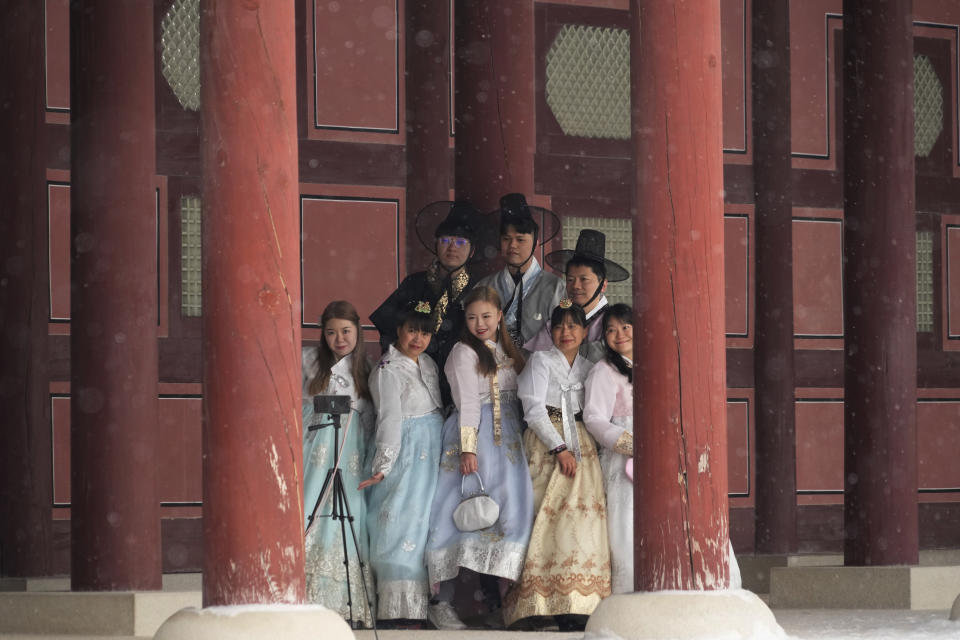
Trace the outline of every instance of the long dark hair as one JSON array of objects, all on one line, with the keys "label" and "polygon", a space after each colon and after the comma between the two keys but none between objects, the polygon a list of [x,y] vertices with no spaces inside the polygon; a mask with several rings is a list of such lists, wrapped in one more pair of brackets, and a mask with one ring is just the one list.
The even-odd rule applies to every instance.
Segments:
[{"label": "long dark hair", "polygon": [[611,320],[616,319],[625,324],[632,324],[632,309],[628,304],[618,303],[611,306],[605,311],[602,322],[603,338],[606,359],[623,375],[624,375],[632,385],[632,368],[625,360],[622,355],[611,348],[606,339],[606,332]]},{"label": "long dark hair", "polygon": [[[477,367],[480,374],[486,377],[495,374],[497,370],[497,363],[490,349],[478,338],[471,333],[466,324],[464,324],[461,337],[461,341],[474,350],[478,357],[478,363]],[[501,314],[498,330],[498,338],[502,344],[504,350],[513,361],[514,370],[519,374],[522,370],[525,363],[525,359],[507,332],[505,321]],[[464,305],[465,311],[473,302],[485,302],[493,304],[498,311],[502,311],[502,303],[499,295],[495,289],[487,286],[479,286],[472,289],[465,298]]]},{"label": "long dark hair", "polygon": [[[348,301],[339,300],[330,302],[323,311],[320,321],[322,330],[326,329],[327,323],[334,319],[348,320],[354,325],[357,336],[357,341],[353,353],[354,357],[352,361],[351,373],[358,396],[371,400],[368,382],[370,367],[363,346],[363,336],[359,321],[359,316],[354,306]],[[308,390],[311,395],[322,394],[330,379],[332,368],[337,363],[337,358],[328,345],[325,334],[317,348],[318,358],[318,373],[310,383]]]}]

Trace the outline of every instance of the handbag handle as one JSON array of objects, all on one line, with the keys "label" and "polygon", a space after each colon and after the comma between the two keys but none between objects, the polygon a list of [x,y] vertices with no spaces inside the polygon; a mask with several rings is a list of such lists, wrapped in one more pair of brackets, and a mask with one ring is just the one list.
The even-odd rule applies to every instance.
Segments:
[{"label": "handbag handle", "polygon": [[[484,495],[486,492],[482,480],[482,478],[478,472],[474,472],[468,475],[476,475],[478,479],[481,491]],[[461,481],[461,496],[463,496],[464,490],[464,482],[467,476],[467,475],[463,475]]]}]

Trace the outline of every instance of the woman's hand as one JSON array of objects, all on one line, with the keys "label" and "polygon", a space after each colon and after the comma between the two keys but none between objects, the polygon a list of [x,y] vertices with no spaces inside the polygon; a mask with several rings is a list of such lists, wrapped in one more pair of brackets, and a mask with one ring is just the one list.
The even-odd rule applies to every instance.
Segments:
[{"label": "woman's hand", "polygon": [[460,453],[460,470],[462,475],[466,475],[478,472],[479,466],[476,454],[467,452],[467,453]]},{"label": "woman's hand", "polygon": [[368,479],[363,481],[358,485],[358,489],[361,490],[379,483],[384,479],[384,475],[382,472],[378,472]]},{"label": "woman's hand", "polygon": [[563,475],[573,478],[575,476],[577,464],[575,456],[569,451],[562,451],[556,455],[557,461]]}]

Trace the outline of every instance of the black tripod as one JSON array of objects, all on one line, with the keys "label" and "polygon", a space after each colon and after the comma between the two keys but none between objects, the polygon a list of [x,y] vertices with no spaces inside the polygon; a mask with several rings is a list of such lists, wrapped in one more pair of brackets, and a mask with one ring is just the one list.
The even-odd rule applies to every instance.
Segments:
[{"label": "black tripod", "polygon": [[354,525],[354,517],[350,509],[348,497],[345,490],[340,465],[342,453],[340,443],[341,415],[349,415],[352,410],[349,396],[329,396],[319,395],[314,397],[314,409],[316,413],[325,413],[330,416],[331,422],[308,426],[308,431],[315,431],[330,426],[334,426],[334,466],[327,471],[319,496],[309,516],[305,532],[306,536],[327,499],[331,498],[330,514],[319,514],[321,518],[329,518],[335,522],[339,520],[347,591],[347,603],[349,611],[349,622],[353,630],[362,627],[354,618],[349,558],[346,529],[348,524],[357,560],[363,592],[371,616],[375,638],[378,638],[376,626],[376,616],[368,590],[364,572],[365,564],[361,559],[357,536]]}]

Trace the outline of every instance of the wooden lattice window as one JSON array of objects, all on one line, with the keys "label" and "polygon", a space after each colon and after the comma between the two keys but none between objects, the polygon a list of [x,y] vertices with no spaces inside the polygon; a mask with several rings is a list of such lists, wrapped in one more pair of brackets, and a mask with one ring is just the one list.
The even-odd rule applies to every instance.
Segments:
[{"label": "wooden lattice window", "polygon": [[201,317],[202,261],[201,238],[201,215],[202,207],[200,198],[196,196],[183,196],[180,201],[181,225],[181,312],[183,316],[192,317]]}]

